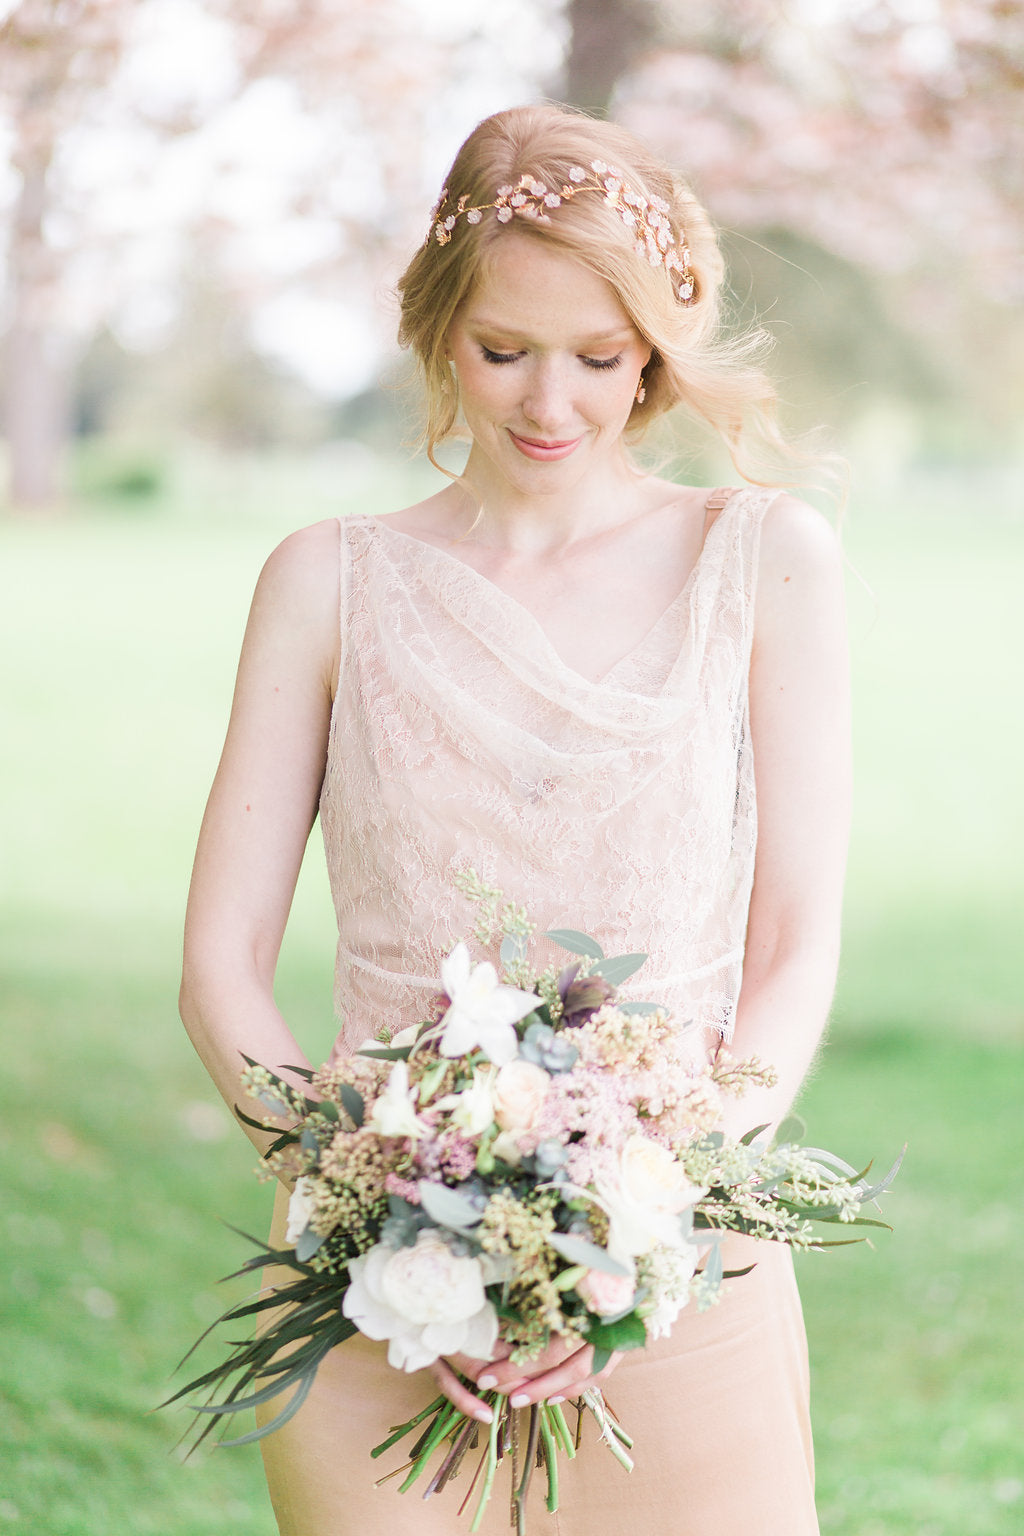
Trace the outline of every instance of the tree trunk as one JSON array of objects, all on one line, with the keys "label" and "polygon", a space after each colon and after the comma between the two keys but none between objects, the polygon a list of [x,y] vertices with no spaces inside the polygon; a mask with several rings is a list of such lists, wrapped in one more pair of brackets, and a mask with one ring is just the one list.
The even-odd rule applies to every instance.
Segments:
[{"label": "tree trunk", "polygon": [[565,67],[563,91],[565,101],[597,116],[606,116],[615,85],[639,55],[652,45],[658,33],[658,5],[655,0],[570,0],[568,13],[571,29],[571,41]]},{"label": "tree trunk", "polygon": [[43,234],[47,178],[51,149],[50,144],[30,144],[13,157],[23,179],[12,222],[9,263],[10,267],[12,318],[4,346],[4,425],[9,461],[8,499],[14,511],[34,513],[55,509],[63,499],[63,452],[69,429],[69,350],[55,311],[56,262]]}]

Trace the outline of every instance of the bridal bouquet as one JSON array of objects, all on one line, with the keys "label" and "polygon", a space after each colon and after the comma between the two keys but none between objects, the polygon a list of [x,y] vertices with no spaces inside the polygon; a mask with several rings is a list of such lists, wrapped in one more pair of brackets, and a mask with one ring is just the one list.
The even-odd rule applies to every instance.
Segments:
[{"label": "bridal bouquet", "polygon": [[[695,1066],[683,1028],[655,1003],[620,1001],[616,989],[643,965],[644,955],[606,957],[594,939],[568,929],[546,935],[575,958],[563,969],[531,970],[527,916],[470,873],[459,884],[482,911],[475,937],[499,945],[502,974],[459,942],[442,964],[439,997],[429,1017],[389,1039],[368,1041],[354,1056],[299,1075],[310,1084],[308,1096],[262,1065],[250,1061],[242,1083],[282,1131],[265,1157],[266,1169],[293,1182],[285,1250],[261,1249],[238,1273],[284,1265],[295,1279],[224,1314],[221,1322],[274,1314],[268,1326],[170,1399],[205,1390],[227,1394],[195,1409],[209,1419],[195,1444],[230,1415],[293,1392],[271,1423],[223,1444],[239,1444],[271,1432],[298,1411],[327,1352],[357,1331],[387,1343],[390,1366],[415,1372],[454,1352],[487,1360],[501,1339],[516,1363],[539,1356],[554,1335],[593,1347],[595,1375],[613,1352],[639,1348],[669,1332],[682,1306],[714,1303],[725,1278],[720,1243],[729,1231],[803,1248],[831,1246],[826,1228],[885,1225],[860,1213],[890,1183],[896,1168],[875,1185],[830,1153],[797,1145],[801,1127],[788,1121],[769,1139],[759,1126],[737,1141],[717,1131],[724,1097],[774,1080],[770,1067],[721,1052],[713,1064]],[[511,1463],[513,1519],[524,1530],[526,1493],[536,1465],[546,1468],[548,1509],[557,1509],[559,1456],[574,1457],[585,1417],[591,1417],[610,1452],[629,1470],[631,1439],[594,1387],[573,1405],[574,1425],[557,1402],[516,1410],[498,1392],[480,1393],[494,1415],[484,1427],[440,1396],[374,1448],[377,1457],[416,1429],[401,1491],[426,1475],[425,1498],[446,1486],[475,1447],[480,1451],[462,1508],[476,1495],[471,1531],[478,1529],[502,1457]]]}]

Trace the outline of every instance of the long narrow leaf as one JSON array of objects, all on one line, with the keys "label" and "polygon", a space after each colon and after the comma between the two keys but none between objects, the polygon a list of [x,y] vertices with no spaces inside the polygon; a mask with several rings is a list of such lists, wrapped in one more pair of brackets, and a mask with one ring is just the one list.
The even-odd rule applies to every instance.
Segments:
[{"label": "long narrow leaf", "polygon": [[298,1412],[308,1396],[314,1382],[316,1373],[314,1368],[302,1382],[285,1408],[270,1422],[242,1436],[219,1440],[218,1447],[227,1448],[252,1443],[272,1433],[283,1426]]}]

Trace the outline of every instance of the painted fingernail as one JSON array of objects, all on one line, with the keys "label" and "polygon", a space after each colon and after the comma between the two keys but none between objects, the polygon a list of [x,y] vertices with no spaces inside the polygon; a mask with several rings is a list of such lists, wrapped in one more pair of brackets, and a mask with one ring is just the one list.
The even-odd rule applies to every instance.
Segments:
[{"label": "painted fingernail", "polygon": [[526,1406],[529,1402],[529,1398],[526,1394],[520,1393],[510,1397],[510,1405],[514,1408],[520,1408]]},{"label": "painted fingernail", "polygon": [[548,1402],[553,1405],[560,1404],[565,1401],[565,1397],[561,1395],[557,1395],[548,1399]]},{"label": "painted fingernail", "polygon": [[477,1379],[477,1384],[481,1389],[485,1390],[494,1389],[497,1385],[497,1378],[492,1375],[486,1374]]},{"label": "painted fingernail", "polygon": [[493,1413],[491,1408],[483,1407],[475,1411],[475,1418],[482,1423],[489,1424],[493,1422]]}]

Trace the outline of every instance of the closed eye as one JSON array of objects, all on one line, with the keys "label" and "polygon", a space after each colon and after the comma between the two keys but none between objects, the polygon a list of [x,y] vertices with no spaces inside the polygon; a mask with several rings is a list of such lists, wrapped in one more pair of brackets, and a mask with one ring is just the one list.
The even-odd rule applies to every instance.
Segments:
[{"label": "closed eye", "polygon": [[613,357],[604,359],[583,356],[581,360],[588,368],[599,370],[609,370],[617,368],[622,362],[623,354],[621,353]]},{"label": "closed eye", "polygon": [[494,351],[483,345],[481,348],[485,362],[498,365],[515,363],[523,354],[521,353],[506,353]]}]

